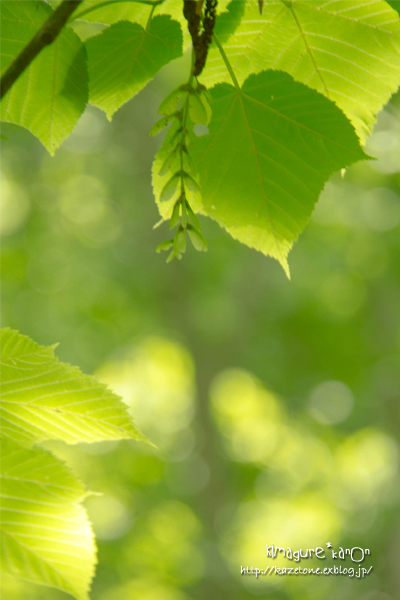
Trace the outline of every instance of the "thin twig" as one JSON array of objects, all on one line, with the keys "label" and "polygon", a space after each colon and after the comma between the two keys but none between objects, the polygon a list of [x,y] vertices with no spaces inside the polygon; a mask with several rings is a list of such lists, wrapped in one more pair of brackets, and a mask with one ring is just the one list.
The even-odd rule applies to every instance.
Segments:
[{"label": "thin twig", "polygon": [[64,0],[51,15],[31,40],[14,60],[3,75],[0,81],[0,100],[4,96],[34,59],[40,53],[42,49],[49,45],[57,38],[70,16],[83,0]]}]

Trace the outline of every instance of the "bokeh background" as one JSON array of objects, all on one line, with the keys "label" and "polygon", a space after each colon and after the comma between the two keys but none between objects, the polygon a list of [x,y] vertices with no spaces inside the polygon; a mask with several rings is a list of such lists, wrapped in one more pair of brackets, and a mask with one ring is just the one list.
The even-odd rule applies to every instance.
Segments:
[{"label": "bokeh background", "polygon": [[[165,256],[154,253],[156,245],[168,237],[168,225],[152,230],[158,216],[151,189],[151,162],[161,140],[148,137],[162,98],[187,77],[188,67],[185,58],[164,69],[141,94],[122,108],[110,124],[99,110],[89,107],[72,135],[52,158],[26,130],[5,124],[2,152],[2,324],[19,330],[42,344],[60,343],[57,356],[108,383],[129,406],[138,426],[158,447],[126,441],[74,446],[52,443],[47,446],[68,462],[96,494],[85,501],[98,540],[99,560],[91,600],[241,600],[263,597],[273,600],[394,600],[400,597],[400,515],[399,454],[400,410],[400,96],[395,97],[381,114],[366,151],[377,159],[355,166],[328,182],[310,223],[290,254],[291,282],[277,263],[235,242],[211,220],[201,219],[210,252],[204,254],[189,250],[182,261],[165,265]],[[372,553],[363,566],[374,568],[365,580],[346,577],[253,577],[240,575],[240,566],[284,565],[282,561],[267,559],[264,545],[272,543],[293,549],[323,547],[328,541],[336,548],[368,547]],[[4,600],[67,600],[65,593],[3,577]]]}]

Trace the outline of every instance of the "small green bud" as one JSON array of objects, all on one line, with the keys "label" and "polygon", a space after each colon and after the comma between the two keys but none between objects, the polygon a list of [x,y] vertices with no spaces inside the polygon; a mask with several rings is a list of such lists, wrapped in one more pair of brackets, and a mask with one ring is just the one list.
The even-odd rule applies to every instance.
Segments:
[{"label": "small green bud", "polygon": [[172,213],[169,224],[169,228],[172,229],[176,227],[179,224],[180,220],[180,213],[181,203],[179,199],[175,204]]},{"label": "small green bud", "polygon": [[186,92],[179,87],[178,87],[169,94],[162,102],[158,110],[159,114],[168,115],[175,111],[178,104],[183,98]]},{"label": "small green bud", "polygon": [[175,253],[173,249],[167,258],[166,263],[170,263],[174,258],[175,257]]},{"label": "small green bud", "polygon": [[185,171],[183,173],[184,183],[188,190],[193,193],[198,194],[202,193],[199,185],[195,179]]},{"label": "small green bud", "polygon": [[174,244],[174,240],[172,239],[168,240],[167,240],[159,244],[156,249],[156,252],[159,253],[162,251],[165,251],[171,248]]},{"label": "small green bud", "polygon": [[188,225],[187,229],[189,236],[190,239],[195,249],[199,251],[207,251],[208,247],[207,243],[205,239],[200,232],[191,225]]},{"label": "small green bud", "polygon": [[180,182],[181,175],[180,171],[174,174],[168,181],[165,185],[160,195],[160,202],[165,202],[171,199],[175,194],[177,190],[178,185]]},{"label": "small green bud", "polygon": [[179,159],[179,155],[177,151],[179,148],[179,143],[171,152],[164,161],[159,172],[159,175],[162,176],[166,175],[173,165],[176,160],[176,163]]},{"label": "small green bud", "polygon": [[156,135],[170,123],[177,116],[174,114],[170,115],[168,115],[163,117],[154,124],[150,131],[150,136],[154,136]]},{"label": "small green bud", "polygon": [[185,253],[186,249],[186,240],[185,229],[181,226],[180,226],[177,231],[174,238],[174,251],[177,256],[182,254]]},{"label": "small green bud", "polygon": [[187,209],[189,217],[193,224],[195,228],[201,231],[202,228],[201,227],[200,223],[197,218],[194,212],[190,206],[188,202],[187,205]]}]

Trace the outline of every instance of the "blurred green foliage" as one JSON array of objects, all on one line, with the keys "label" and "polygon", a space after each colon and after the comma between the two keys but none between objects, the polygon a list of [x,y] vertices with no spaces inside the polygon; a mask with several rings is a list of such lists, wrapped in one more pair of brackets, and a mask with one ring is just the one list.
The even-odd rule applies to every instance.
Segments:
[{"label": "blurred green foliage", "polygon": [[[400,541],[398,459],[400,371],[400,96],[383,111],[365,151],[377,159],[335,175],[327,185],[309,226],[289,256],[292,278],[290,283],[277,263],[235,242],[212,221],[201,220],[209,246],[208,255],[189,251],[184,261],[168,264],[153,250],[166,234],[162,229],[151,230],[158,217],[150,184],[151,161],[160,142],[148,136],[162,98],[186,77],[187,60],[165,68],[148,88],[116,114],[110,125],[98,109],[89,108],[71,137],[52,159],[30,133],[11,125],[3,127],[9,142],[2,142],[2,292],[3,324],[20,330],[42,344],[60,343],[58,356],[107,382],[128,403],[140,429],[157,444],[157,450],[132,441],[69,446],[54,442],[46,445],[69,463],[98,494],[86,502],[99,544],[99,564],[92,592],[93,600],[182,600],[211,598],[239,600],[262,596],[277,600],[386,600],[398,598]],[[266,567],[265,544],[311,549],[328,541],[335,546],[370,548],[373,571],[364,581],[343,577],[241,577],[240,566]],[[66,595],[3,577],[3,597],[12,600],[61,600]]]}]

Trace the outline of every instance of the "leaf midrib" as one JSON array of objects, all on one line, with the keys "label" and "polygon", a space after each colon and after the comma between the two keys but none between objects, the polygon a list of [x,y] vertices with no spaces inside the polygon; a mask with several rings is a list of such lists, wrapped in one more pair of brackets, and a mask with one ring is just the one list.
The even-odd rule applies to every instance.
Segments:
[{"label": "leaf midrib", "polygon": [[243,94],[240,88],[240,93],[238,93],[239,100],[242,110],[246,126],[251,143],[253,152],[255,159],[258,175],[262,190],[263,198],[265,202],[268,218],[271,228],[272,234],[281,263],[285,265],[286,257],[282,253],[281,247],[277,239],[275,230],[269,207],[269,200],[267,197],[258,156],[258,152],[254,142],[252,131],[250,126],[245,108],[243,101]]}]

